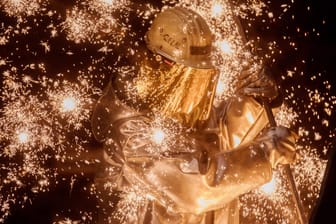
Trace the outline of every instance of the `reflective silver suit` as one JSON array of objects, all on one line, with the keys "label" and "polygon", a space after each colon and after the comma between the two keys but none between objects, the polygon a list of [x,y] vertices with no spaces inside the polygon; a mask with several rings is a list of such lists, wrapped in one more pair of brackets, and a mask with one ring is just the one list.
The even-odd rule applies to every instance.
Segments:
[{"label": "reflective silver suit", "polygon": [[193,129],[182,128],[177,124],[177,132],[168,138],[173,144],[158,144],[153,141],[151,133],[155,116],[151,111],[136,109],[128,105],[117,95],[111,82],[97,104],[92,121],[94,134],[98,140],[105,143],[105,157],[108,164],[113,168],[113,172],[104,175],[97,181],[102,183],[111,182],[117,191],[128,191],[133,185],[140,189],[142,199],[133,203],[139,203],[134,214],[126,214],[125,223],[203,223],[215,223],[228,224],[239,223],[238,196],[266,183],[272,178],[272,164],[270,160],[270,153],[273,149],[272,138],[266,135],[260,134],[267,124],[267,117],[261,105],[252,96],[244,96],[233,98],[213,109],[209,119]]}]

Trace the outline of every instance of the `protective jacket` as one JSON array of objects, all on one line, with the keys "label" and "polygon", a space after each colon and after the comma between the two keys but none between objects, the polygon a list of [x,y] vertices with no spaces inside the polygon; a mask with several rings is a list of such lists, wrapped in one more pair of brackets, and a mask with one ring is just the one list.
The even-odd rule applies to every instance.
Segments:
[{"label": "protective jacket", "polygon": [[[238,196],[266,183],[272,178],[272,166],[265,150],[268,140],[265,136],[259,137],[262,130],[267,124],[267,118],[262,107],[253,97],[245,96],[232,98],[212,109],[210,117],[207,121],[192,129],[181,126],[173,120],[161,118],[151,111],[135,109],[124,102],[118,95],[110,82],[94,111],[92,122],[93,131],[97,140],[105,143],[105,159],[109,169],[97,179],[97,183],[112,186],[116,191],[125,192],[120,195],[126,195],[132,193],[136,195],[128,206],[125,201],[127,197],[121,197],[118,206],[125,211],[121,219],[126,223],[154,223],[219,224],[239,224]],[[158,141],[154,138],[155,130],[161,130]]]}]

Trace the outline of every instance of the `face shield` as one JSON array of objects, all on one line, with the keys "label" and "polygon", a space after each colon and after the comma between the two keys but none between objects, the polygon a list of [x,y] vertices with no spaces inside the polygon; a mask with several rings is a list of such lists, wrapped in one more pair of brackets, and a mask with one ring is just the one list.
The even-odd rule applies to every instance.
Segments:
[{"label": "face shield", "polygon": [[157,67],[147,62],[143,63],[140,69],[138,77],[135,80],[135,87],[142,101],[146,103],[152,111],[159,113],[168,118],[176,119],[184,125],[191,127],[198,121],[206,120],[209,116],[215,93],[218,74],[215,69],[201,69],[189,67],[176,63],[164,59]]}]

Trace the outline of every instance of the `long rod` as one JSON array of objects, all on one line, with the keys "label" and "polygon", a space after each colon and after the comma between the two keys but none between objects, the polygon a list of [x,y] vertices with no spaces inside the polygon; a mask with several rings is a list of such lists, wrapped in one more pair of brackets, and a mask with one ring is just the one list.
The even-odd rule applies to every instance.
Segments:
[{"label": "long rod", "polygon": [[[299,218],[301,224],[306,224],[308,223],[306,218],[304,214],[304,210],[300,196],[297,189],[295,181],[290,168],[289,164],[284,164],[283,167],[284,173],[289,182],[289,185],[293,196],[293,200],[295,204]],[[277,125],[273,113],[269,104],[266,99],[263,99],[263,105],[267,115],[269,122],[272,127],[276,127]]]},{"label": "long rod", "polygon": [[[289,183],[293,197],[293,199],[299,218],[300,223],[302,224],[306,224],[308,223],[306,218],[305,215],[303,207],[302,202],[298,193],[297,187],[289,165],[287,164],[288,165],[283,165],[283,167],[284,173],[289,182]],[[269,122],[272,127],[276,127],[277,125],[273,113],[269,104],[266,98],[262,98],[263,103]],[[237,25],[238,31],[241,35],[243,43],[247,44],[247,40],[246,38],[244,30],[243,32],[243,27],[239,19],[235,16],[233,16],[234,20]],[[231,12],[233,12],[233,8],[231,2],[232,1],[227,1],[230,8],[231,8]]]}]

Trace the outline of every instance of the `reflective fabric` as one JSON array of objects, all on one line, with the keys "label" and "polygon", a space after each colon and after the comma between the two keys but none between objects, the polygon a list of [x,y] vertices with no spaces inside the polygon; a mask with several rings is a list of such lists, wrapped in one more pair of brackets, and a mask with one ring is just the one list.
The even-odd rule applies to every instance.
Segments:
[{"label": "reflective fabric", "polygon": [[232,98],[227,103],[224,108],[217,108],[217,110],[225,110],[225,116],[220,117],[220,135],[222,139],[222,150],[229,150],[234,148],[242,144],[242,143],[249,142],[255,138],[265,127],[268,123],[267,116],[263,108],[254,98],[246,96],[240,96],[242,97]]},{"label": "reflective fabric", "polygon": [[[269,181],[272,175],[271,165],[259,141],[255,138],[259,132],[266,124],[261,111],[261,107],[251,98],[240,99],[229,103],[227,107],[214,109],[213,114],[218,125],[210,128],[217,131],[220,141],[210,143],[196,136],[203,134],[197,130],[193,132],[182,129],[169,137],[173,139],[173,144],[166,148],[164,144],[154,142],[152,136],[143,131],[152,129],[151,117],[144,113],[135,111],[128,107],[125,107],[115,95],[113,89],[109,88],[97,105],[93,120],[93,129],[100,132],[95,134],[103,139],[113,139],[114,145],[107,144],[106,148],[110,156],[110,164],[117,163],[121,165],[122,169],[115,169],[121,172],[122,180],[115,189],[122,191],[131,186],[140,186],[141,194],[145,196],[145,202],[138,207],[137,218],[130,218],[127,223],[225,223],[238,223],[237,197]],[[205,172],[199,172],[203,164],[207,162]],[[236,137],[245,144],[239,145],[234,142]],[[206,159],[201,159],[205,151]],[[223,114],[217,112],[225,110]],[[255,121],[248,123],[249,119]],[[114,100],[108,104],[108,100]]]},{"label": "reflective fabric", "polygon": [[173,118],[179,120],[181,124],[189,127],[194,126],[197,121],[208,119],[214,97],[217,80],[217,74],[215,69],[198,69],[184,66],[180,64],[175,64],[171,66],[162,65],[160,69],[154,69],[145,62],[142,66],[139,74],[134,83],[136,89],[139,95],[144,101],[148,103],[150,108],[168,118]]}]

